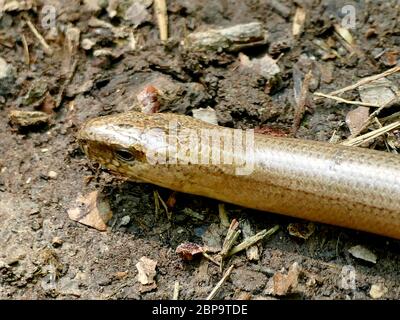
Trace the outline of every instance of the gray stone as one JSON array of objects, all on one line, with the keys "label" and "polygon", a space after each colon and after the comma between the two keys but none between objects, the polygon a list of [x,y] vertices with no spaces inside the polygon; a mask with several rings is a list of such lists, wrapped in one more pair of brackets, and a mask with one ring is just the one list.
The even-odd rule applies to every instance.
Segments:
[{"label": "gray stone", "polygon": [[15,83],[16,76],[15,75],[15,69],[11,64],[7,63],[4,59],[0,57],[0,95],[4,95],[9,94],[13,90]]}]

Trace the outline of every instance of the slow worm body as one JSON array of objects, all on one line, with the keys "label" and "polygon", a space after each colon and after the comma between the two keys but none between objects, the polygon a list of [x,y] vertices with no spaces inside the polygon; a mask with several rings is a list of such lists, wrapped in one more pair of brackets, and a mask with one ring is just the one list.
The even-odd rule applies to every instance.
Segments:
[{"label": "slow worm body", "polygon": [[91,120],[84,124],[78,135],[78,140],[89,159],[96,161],[113,171],[125,177],[150,183],[178,191],[212,198],[246,207],[369,232],[400,239],[400,157],[389,153],[354,147],[349,147],[314,141],[274,137],[215,126],[189,117],[172,114],[146,114],[131,112],[122,114],[102,117]]}]

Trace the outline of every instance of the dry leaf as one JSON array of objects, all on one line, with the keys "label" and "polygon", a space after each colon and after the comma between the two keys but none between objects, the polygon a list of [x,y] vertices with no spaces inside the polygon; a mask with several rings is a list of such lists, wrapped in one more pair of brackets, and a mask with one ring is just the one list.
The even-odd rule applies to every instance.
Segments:
[{"label": "dry leaf", "polygon": [[107,222],[112,218],[112,212],[107,199],[98,192],[100,191],[94,191],[84,196],[80,195],[76,200],[77,206],[68,210],[68,214],[69,218],[73,220],[101,231],[105,231],[107,228]]},{"label": "dry leaf", "polygon": [[176,250],[176,253],[180,255],[182,259],[188,261],[192,260],[195,256],[204,252],[204,248],[199,245],[194,243],[187,242],[189,243],[183,243],[178,246]]},{"label": "dry leaf", "polygon": [[348,250],[351,255],[359,259],[360,259],[376,264],[377,260],[377,256],[368,249],[360,245],[357,245],[352,247]]},{"label": "dry leaf", "polygon": [[307,240],[314,232],[315,231],[315,227],[314,223],[309,222],[311,223],[290,223],[287,228],[288,231],[290,235]]},{"label": "dry leaf", "polygon": [[369,117],[370,108],[368,107],[361,106],[347,113],[345,121],[349,129],[351,134],[358,133],[365,123]]},{"label": "dry leaf", "polygon": [[140,260],[136,265],[137,271],[138,269],[138,274],[137,278],[139,282],[143,285],[147,285],[155,283],[154,277],[156,276],[156,269],[157,261],[155,261],[144,256],[140,258]]}]

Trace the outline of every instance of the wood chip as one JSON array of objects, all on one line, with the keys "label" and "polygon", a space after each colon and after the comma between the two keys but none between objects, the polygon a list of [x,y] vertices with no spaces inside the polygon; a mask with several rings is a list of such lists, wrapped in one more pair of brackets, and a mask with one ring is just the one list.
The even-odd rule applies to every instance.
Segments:
[{"label": "wood chip", "polygon": [[300,128],[301,120],[303,119],[305,112],[307,108],[307,103],[308,103],[307,99],[309,92],[309,86],[312,79],[312,71],[310,70],[305,76],[303,81],[300,95],[297,106],[296,107],[293,121],[291,133],[293,137],[295,137],[299,128]]},{"label": "wood chip", "polygon": [[304,8],[299,6],[296,9],[295,16],[294,14],[292,29],[292,33],[294,37],[298,36],[303,32],[306,15],[306,12]]},{"label": "wood chip", "polygon": [[38,111],[31,111],[15,110],[11,110],[9,113],[9,120],[11,124],[19,127],[23,127],[38,126],[43,125],[49,122],[50,120],[50,115],[44,112]]},{"label": "wood chip", "polygon": [[164,42],[168,40],[168,22],[167,9],[166,0],[154,0],[154,4],[155,12],[157,19],[158,25],[160,32],[160,39],[163,43]]},{"label": "wood chip", "polygon": [[258,22],[253,22],[245,24],[241,24],[225,28],[212,29],[202,32],[196,32],[189,34],[182,44],[190,50],[194,51],[199,50],[222,51],[239,51],[254,46],[266,44],[268,36],[266,31],[265,31],[262,23]]}]

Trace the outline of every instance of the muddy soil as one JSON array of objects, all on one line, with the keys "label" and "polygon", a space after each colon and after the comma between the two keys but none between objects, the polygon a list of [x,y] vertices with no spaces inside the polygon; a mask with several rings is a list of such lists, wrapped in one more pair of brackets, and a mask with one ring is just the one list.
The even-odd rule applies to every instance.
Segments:
[{"label": "muddy soil", "polygon": [[[160,111],[191,115],[193,109],[209,106],[215,110],[220,125],[238,128],[255,128],[289,133],[295,116],[294,71],[303,79],[307,65],[312,65],[314,82],[310,90],[328,92],[347,86],[366,76],[379,73],[393,66],[383,51],[400,51],[400,4],[397,0],[355,2],[356,26],[350,30],[360,52],[351,54],[335,35],[333,25],[341,21],[341,8],[350,1],[279,1],[286,11],[268,1],[254,0],[168,1],[169,39],[165,46],[160,42],[158,27],[150,1],[146,1],[138,26],[118,12],[113,18],[107,5],[98,6],[96,1],[20,1],[27,6],[4,13],[0,19],[0,56],[12,69],[9,79],[3,78],[0,90],[0,299],[171,299],[176,281],[181,285],[179,299],[205,299],[223,275],[217,265],[204,257],[185,262],[175,251],[179,243],[190,242],[219,247],[228,229],[221,223],[217,201],[184,194],[176,194],[170,217],[161,208],[156,215],[154,190],[166,201],[173,192],[150,185],[125,181],[88,162],[76,141],[76,133],[84,121],[98,116],[136,109],[136,97],[144,84],[161,79],[180,88],[174,100]],[[251,262],[243,251],[226,262],[235,265],[233,272],[217,294],[217,299],[347,299],[400,299],[400,242],[392,239],[317,223],[313,234],[306,240],[290,235],[286,227],[291,223],[307,224],[292,218],[226,205],[227,217],[249,223],[254,232],[280,225],[278,232],[258,243],[259,259]],[[225,27],[253,21],[261,21],[268,32],[268,43],[260,47],[246,49],[242,52],[252,58],[268,53],[276,60],[281,70],[281,83],[275,88],[264,78],[241,68],[237,52],[193,52],[183,49],[181,42],[188,33],[218,26]],[[328,141],[334,132],[342,140],[350,135],[344,121],[347,113],[356,107],[328,100],[310,101],[297,133],[298,138]],[[76,206],[77,197],[98,190],[110,201],[113,214],[106,231],[102,232],[69,219],[67,210]],[[22,129],[9,124],[9,111],[16,110],[43,110],[52,116],[48,125]],[[268,284],[277,273],[286,274],[295,262],[300,270],[296,282],[290,289],[280,294],[272,293]],[[143,255],[157,262],[155,286],[145,287],[138,281],[136,264]],[[297,6],[305,7],[306,15],[303,32],[297,37],[292,36],[293,17]],[[353,257],[347,249],[360,244],[378,256],[375,264]],[[43,5],[54,6],[56,13],[56,24],[52,29],[42,25]],[[54,51],[48,55],[27,24],[28,18]],[[327,57],[315,39],[327,41],[339,56]],[[66,35],[72,26],[80,30],[80,39],[76,44]],[[389,78],[398,85],[400,77],[395,74]],[[380,288],[381,294],[371,293],[371,286]],[[129,7],[133,1],[119,1]],[[134,48],[131,35],[136,39]],[[110,24],[101,25],[98,20]],[[359,98],[350,94],[347,98]]]}]

